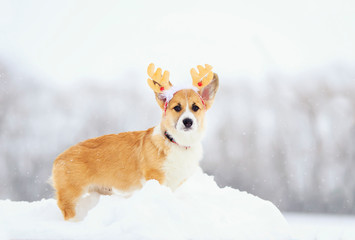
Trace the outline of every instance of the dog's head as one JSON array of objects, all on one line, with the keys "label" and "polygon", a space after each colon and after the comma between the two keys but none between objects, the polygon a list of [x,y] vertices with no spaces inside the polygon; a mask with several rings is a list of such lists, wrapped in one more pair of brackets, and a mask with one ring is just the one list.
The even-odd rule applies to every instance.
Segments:
[{"label": "dog's head", "polygon": [[[158,83],[163,81],[147,80],[155,81],[155,85],[160,85],[156,88],[163,91],[155,91],[156,101],[163,111],[163,115],[160,126],[162,131],[170,140],[172,139],[178,144],[184,146],[191,146],[201,141],[204,130],[204,119],[205,113],[211,106],[218,88],[219,83],[217,74],[213,74],[210,70],[206,73],[203,69],[199,68],[202,79],[197,79],[199,74],[195,75],[194,83],[195,87],[185,88],[174,87],[166,78],[165,81],[165,85]],[[161,74],[161,69],[159,75],[163,77],[169,75],[164,72],[163,76]],[[191,74],[194,79],[193,70]]]}]

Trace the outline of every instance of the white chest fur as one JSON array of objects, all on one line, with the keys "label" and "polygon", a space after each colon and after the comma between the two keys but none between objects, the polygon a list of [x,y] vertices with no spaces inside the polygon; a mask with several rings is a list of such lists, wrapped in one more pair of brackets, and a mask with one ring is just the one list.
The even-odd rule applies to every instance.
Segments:
[{"label": "white chest fur", "polygon": [[163,166],[163,169],[165,173],[165,182],[164,184],[174,190],[178,187],[188,178],[192,175],[197,168],[198,164],[202,157],[202,147],[201,143],[199,143],[190,148],[187,149],[181,146],[173,145],[172,146],[165,162]]}]

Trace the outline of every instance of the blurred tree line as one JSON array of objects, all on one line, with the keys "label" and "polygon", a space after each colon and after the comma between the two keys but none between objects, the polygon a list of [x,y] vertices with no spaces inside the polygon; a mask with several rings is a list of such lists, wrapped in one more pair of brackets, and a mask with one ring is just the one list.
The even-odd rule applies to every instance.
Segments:
[{"label": "blurred tree line", "polygon": [[[220,186],[229,186],[255,194],[276,204],[281,210],[355,214],[355,72],[352,68],[343,66],[333,66],[326,69],[294,75],[271,74],[262,81],[246,79],[229,79],[220,74],[220,88],[214,105],[207,115],[208,121],[206,137],[204,141],[204,158],[200,165],[206,172],[213,175]],[[130,73],[123,79],[112,82],[88,81],[68,87],[60,87],[29,77],[17,74],[16,71],[0,63],[0,199],[23,200],[31,201],[53,196],[53,191],[47,181],[51,174],[52,163],[56,156],[72,145],[85,139],[107,134],[146,129],[159,123],[160,111],[143,77]]]}]

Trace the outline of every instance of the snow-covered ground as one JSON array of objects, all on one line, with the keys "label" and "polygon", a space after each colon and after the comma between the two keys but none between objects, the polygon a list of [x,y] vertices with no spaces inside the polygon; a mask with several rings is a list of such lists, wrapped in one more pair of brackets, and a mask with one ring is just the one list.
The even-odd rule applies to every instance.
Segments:
[{"label": "snow-covered ground", "polygon": [[7,200],[0,200],[0,239],[156,239],[237,239],[260,240],[264,239],[283,240],[292,239],[288,224],[280,212],[271,202],[265,201],[248,193],[229,188],[219,188],[211,177],[199,171],[174,193],[154,180],[148,181],[142,189],[136,192],[129,198],[125,198],[117,196],[101,196],[98,202],[88,213],[85,219],[79,222],[65,222],[62,217],[54,199],[46,199],[36,202],[14,202]]},{"label": "snow-covered ground", "polygon": [[118,196],[101,196],[88,213],[85,219],[79,222],[65,222],[58,208],[54,199],[46,199],[36,202],[15,202],[8,200],[0,200],[0,240],[17,239],[240,239],[309,240],[355,240],[355,217],[347,216],[285,213],[286,222],[279,210],[272,204],[250,194],[230,188],[219,188],[211,177],[199,171],[173,194],[168,188],[160,185],[155,181],[148,181],[142,190],[135,192],[129,199]]},{"label": "snow-covered ground", "polygon": [[355,240],[355,216],[328,215],[320,214],[310,214],[290,213],[286,213],[284,216],[290,225],[294,238],[300,240]]}]

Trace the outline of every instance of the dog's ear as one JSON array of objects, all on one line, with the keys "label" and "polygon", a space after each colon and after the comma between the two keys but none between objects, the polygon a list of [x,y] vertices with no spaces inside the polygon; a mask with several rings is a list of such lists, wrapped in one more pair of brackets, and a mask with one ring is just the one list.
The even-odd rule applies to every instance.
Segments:
[{"label": "dog's ear", "polygon": [[198,72],[193,67],[190,71],[194,86],[199,89],[199,93],[204,102],[206,106],[206,110],[210,108],[214,100],[215,95],[218,89],[219,84],[218,75],[212,72],[212,66],[207,64],[206,63],[204,68],[201,64],[197,66]]},{"label": "dog's ear", "polygon": [[155,97],[158,104],[161,109],[164,110],[166,101],[166,96],[163,94],[155,92]]},{"label": "dog's ear", "polygon": [[208,85],[204,87],[199,90],[199,93],[205,103],[206,107],[206,109],[209,109],[212,105],[217,91],[219,86],[219,79],[217,74],[215,72],[211,81]]}]

